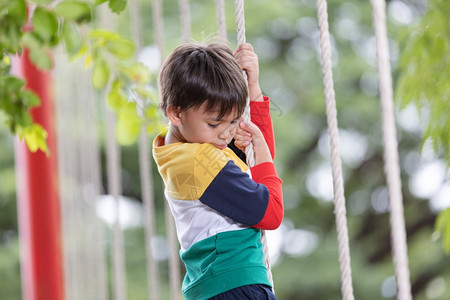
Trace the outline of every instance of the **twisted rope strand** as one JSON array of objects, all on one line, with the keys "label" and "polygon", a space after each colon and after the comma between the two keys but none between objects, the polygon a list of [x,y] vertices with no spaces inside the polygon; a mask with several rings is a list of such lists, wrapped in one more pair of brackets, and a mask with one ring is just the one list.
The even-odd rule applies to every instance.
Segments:
[{"label": "twisted rope strand", "polygon": [[[155,213],[153,191],[153,186],[154,184],[152,175],[151,164],[149,160],[150,155],[148,138],[145,126],[142,126],[138,143],[139,161],[142,195],[142,200],[144,205],[145,237],[146,242],[145,245],[147,264],[148,290],[149,299],[155,300],[159,300],[159,277],[158,266],[154,257],[152,254],[152,246],[154,241],[155,231]],[[132,26],[132,35],[138,51],[142,50],[142,32],[140,22],[140,9],[138,0],[133,0],[130,4],[130,10]]]},{"label": "twisted rope strand", "polygon": [[[235,9],[237,32],[238,46],[246,42],[245,27],[244,4],[244,0],[235,0]],[[261,230],[261,241],[263,248],[264,260],[267,270],[267,274],[269,281],[273,288],[273,277],[272,275],[270,261],[268,245],[265,230]],[[248,166],[251,167],[255,165],[255,161],[253,148],[253,144],[246,147],[245,152]],[[243,116],[244,122],[250,122],[251,119],[250,114],[250,100],[251,99],[247,98],[247,104]],[[243,74],[247,82],[247,76],[244,70]]]},{"label": "twisted rope strand", "polygon": [[382,124],[384,148],[384,168],[387,182],[390,201],[390,216],[392,249],[397,283],[397,299],[402,300],[412,300],[411,291],[410,276],[409,272],[407,250],[406,235],[402,195],[397,142],[393,102],[393,96],[391,72],[386,24],[385,5],[384,0],[371,0],[373,11],[373,21],[376,39],[377,53],[378,78],[379,82],[380,102],[382,110]]},{"label": "twisted rope strand", "polygon": [[225,13],[224,0],[216,0],[216,11],[218,27],[218,35],[223,41],[227,41],[226,28]]},{"label": "twisted rope strand", "polygon": [[330,140],[332,171],[334,195],[334,199],[338,241],[341,276],[341,289],[344,300],[354,300],[351,273],[350,255],[345,202],[341,161],[339,154],[339,138],[336,106],[331,59],[331,48],[329,34],[328,23],[327,4],[326,0],[317,0],[318,17],[319,23],[321,56],[325,98],[328,129]]},{"label": "twisted rope strand", "polygon": [[[246,43],[245,27],[244,4],[244,0],[235,0],[235,12],[236,16],[237,36],[238,45]],[[245,148],[245,153],[247,157],[247,162],[250,167],[254,166],[255,162],[254,158],[253,145],[251,144]],[[250,110],[249,103],[251,99],[247,98],[247,104],[243,116],[244,122],[250,122],[251,118],[250,117]],[[247,76],[245,71],[242,72],[247,82]]]},{"label": "twisted rope strand", "polygon": [[190,41],[191,37],[191,32],[190,23],[191,23],[190,19],[190,15],[189,0],[179,0],[180,14],[182,34],[182,39],[184,43],[186,43]]},{"label": "twisted rope strand", "polygon": [[[120,172],[120,148],[115,138],[115,134],[114,130],[116,122],[116,117],[112,111],[107,106],[107,102],[104,100],[106,117],[106,148],[107,170],[108,191],[113,197],[116,209],[113,228],[113,285],[113,298],[116,300],[122,300],[126,299],[126,274],[124,250],[123,237],[123,233],[120,227],[119,213],[120,211],[120,203],[119,199],[122,191]],[[103,8],[101,11],[100,21],[103,26],[108,29],[113,28],[114,21],[111,14],[107,8]]]},{"label": "twisted rope strand", "polygon": [[152,3],[152,14],[153,18],[154,36],[155,41],[160,53],[160,57],[162,60],[163,56],[163,21],[162,4],[161,0],[153,0]]},{"label": "twisted rope strand", "polygon": [[[176,235],[175,226],[168,202],[164,200],[165,216],[166,228],[169,250],[169,274],[171,295],[171,299],[177,300],[180,299],[179,288],[181,286],[180,271],[180,263],[178,253],[178,243]],[[154,33],[155,39],[160,55],[160,61],[162,62],[164,56],[163,37],[163,23],[162,0],[156,0],[152,1]]]}]

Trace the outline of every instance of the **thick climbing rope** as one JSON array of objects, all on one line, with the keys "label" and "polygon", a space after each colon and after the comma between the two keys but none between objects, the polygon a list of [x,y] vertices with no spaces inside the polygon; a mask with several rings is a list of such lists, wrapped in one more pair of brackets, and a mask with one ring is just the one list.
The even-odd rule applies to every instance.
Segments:
[{"label": "thick climbing rope", "polygon": [[115,134],[114,130],[116,121],[115,115],[110,111],[106,111],[106,126],[107,130],[106,135],[106,142],[107,146],[106,151],[108,190],[113,197],[116,209],[115,212],[113,230],[113,267],[114,289],[114,300],[121,300],[126,299],[126,283],[124,255],[123,234],[120,227],[119,214],[120,210],[120,200],[121,188],[119,171],[120,173],[120,149],[115,138]]},{"label": "thick climbing rope", "polygon": [[[94,252],[94,263],[98,269],[92,271],[92,263],[87,266],[96,278],[90,278],[93,282],[89,296],[101,300],[109,299],[107,274],[106,254],[103,250],[104,233],[102,224],[96,224],[93,235],[97,241],[89,240],[89,249]],[[84,176],[92,187],[88,192],[91,203],[96,200],[101,191],[100,151],[99,141],[96,130],[91,130],[91,133],[86,133],[86,141],[82,141],[78,147],[82,153],[80,157],[85,157],[84,170],[88,173]],[[95,128],[97,119],[95,100],[92,89],[87,89],[91,84],[88,76],[83,76],[76,88],[80,88],[80,85],[86,87],[81,89],[83,94],[76,102],[78,102],[80,114],[83,116],[84,124],[88,128]],[[72,110],[69,114],[73,114]],[[97,220],[97,223],[101,220]]]},{"label": "thick climbing rope", "polygon": [[154,39],[160,54],[160,58],[162,59],[163,55],[163,25],[162,4],[162,0],[155,0],[153,1],[152,2],[152,10]]},{"label": "thick climbing rope", "polygon": [[[122,300],[126,299],[126,284],[125,265],[124,252],[123,233],[120,227],[119,215],[120,207],[121,182],[120,169],[120,148],[115,138],[115,132],[114,130],[116,122],[115,114],[107,107],[106,108],[106,155],[107,173],[108,191],[114,200],[116,209],[115,213],[113,229],[113,244],[112,248],[113,256],[113,298],[116,300]],[[101,14],[100,21],[103,27],[110,30],[113,29],[114,21],[112,14],[107,7],[100,10]],[[104,101],[106,107],[108,102]]]},{"label": "thick climbing rope", "polygon": [[377,54],[378,78],[379,83],[380,101],[382,112],[382,124],[384,148],[384,166],[390,201],[390,210],[391,240],[397,285],[397,299],[402,300],[408,300],[412,299],[408,262],[406,236],[404,213],[402,198],[400,173],[396,132],[393,102],[393,94],[388,42],[386,25],[385,0],[371,0],[373,13],[373,22],[375,31]]},{"label": "thick climbing rope", "polygon": [[[180,271],[180,264],[178,251],[179,251],[174,220],[173,219],[168,202],[164,200],[166,229],[166,233],[168,241],[169,255],[169,274],[171,295],[171,299],[177,300],[180,299],[179,288],[181,286]],[[159,62],[160,60],[162,63],[164,50],[163,43],[163,25],[162,2],[161,0],[155,0],[152,2],[153,14],[153,23],[155,39],[160,57]]]},{"label": "thick climbing rope", "polygon": [[98,119],[96,113],[95,98],[89,78],[82,69],[81,64],[67,64],[67,55],[60,49],[55,51],[54,78],[70,82],[77,82],[77,85],[62,85],[57,82],[54,86],[56,99],[55,106],[57,129],[57,146],[58,172],[60,180],[58,185],[59,189],[61,220],[61,234],[65,291],[64,295],[70,295],[72,299],[93,299],[104,300],[109,299],[107,286],[106,257],[104,249],[104,224],[96,213],[95,206],[101,191],[100,168],[100,152],[98,142],[97,130],[89,130],[80,132],[80,128],[96,128]]},{"label": "thick climbing rope", "polygon": [[333,80],[331,57],[331,49],[328,24],[327,4],[326,0],[317,0],[317,9],[319,25],[322,70],[328,127],[330,142],[330,146],[332,170],[334,196],[335,214],[339,253],[339,257],[341,276],[341,290],[344,300],[354,300],[351,271],[349,243],[345,202],[341,159],[339,155],[339,139],[336,104]]},{"label": "thick climbing rope", "polygon": [[[246,43],[245,27],[244,4],[244,0],[235,0],[235,10],[237,30],[237,40],[239,45]],[[264,230],[261,230],[261,242],[263,247],[264,259],[267,271],[268,278],[273,287],[273,277],[272,275],[268,248],[266,234]],[[245,152],[248,166],[251,167],[255,165],[255,160],[254,156],[253,145],[251,144],[245,148]],[[250,99],[248,97],[246,108],[243,115],[244,122],[250,122],[251,119],[250,114],[250,107],[249,103]],[[244,76],[247,80],[247,78],[245,71],[243,71]]]},{"label": "thick climbing rope", "polygon": [[[142,198],[144,209],[145,235],[146,256],[149,299],[154,300],[160,299],[159,294],[159,278],[158,265],[152,253],[155,234],[155,217],[154,198],[152,168],[150,161],[149,141],[145,125],[143,125],[140,132],[138,145]],[[131,25],[131,30],[134,42],[135,42],[137,51],[142,50],[142,35],[139,1],[137,0],[133,0],[130,4]]]},{"label": "thick climbing rope", "polygon": [[182,37],[183,42],[185,43],[189,42],[191,38],[190,11],[189,4],[189,0],[179,0],[180,14],[181,23]]},{"label": "thick climbing rope", "polygon": [[221,40],[226,41],[227,41],[226,27],[225,14],[224,0],[216,0],[216,11],[218,32],[218,36]]},{"label": "thick climbing rope", "polygon": [[[244,6],[244,0],[235,0],[236,26],[237,24],[237,40],[239,45],[246,43],[245,27]],[[246,146],[245,153],[247,158],[247,162],[250,167],[254,166],[255,162],[254,158],[253,145]],[[247,98],[247,103],[246,108],[243,115],[244,122],[250,122],[250,115],[249,98]],[[247,80],[247,76],[245,71],[242,72]]]}]

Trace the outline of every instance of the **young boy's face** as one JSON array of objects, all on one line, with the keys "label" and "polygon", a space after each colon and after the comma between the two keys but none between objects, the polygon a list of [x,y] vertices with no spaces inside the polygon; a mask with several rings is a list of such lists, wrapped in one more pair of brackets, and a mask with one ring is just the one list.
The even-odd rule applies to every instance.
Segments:
[{"label": "young boy's face", "polygon": [[193,143],[209,143],[220,149],[225,149],[234,137],[240,120],[240,116],[236,110],[235,110],[219,119],[219,111],[206,111],[207,101],[197,108],[193,107],[179,113],[179,123],[177,126],[182,136],[186,142]]}]

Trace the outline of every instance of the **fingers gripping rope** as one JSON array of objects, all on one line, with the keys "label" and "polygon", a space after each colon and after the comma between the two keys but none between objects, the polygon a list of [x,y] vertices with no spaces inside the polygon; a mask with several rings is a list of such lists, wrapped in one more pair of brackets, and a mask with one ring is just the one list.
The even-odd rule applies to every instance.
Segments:
[{"label": "fingers gripping rope", "polygon": [[[235,0],[235,9],[237,30],[237,34],[238,46],[246,42],[245,29],[244,4],[244,0]],[[261,230],[261,242],[263,246],[264,260],[267,268],[267,272],[268,278],[273,288],[273,278],[270,265],[269,253],[265,230]],[[247,163],[250,167],[254,166],[255,162],[254,156],[253,145],[251,144],[245,148],[245,152],[247,159]],[[250,122],[250,114],[249,99],[247,99],[247,104],[243,116],[244,122]],[[243,71],[244,76],[247,81],[247,77],[245,71]]]}]

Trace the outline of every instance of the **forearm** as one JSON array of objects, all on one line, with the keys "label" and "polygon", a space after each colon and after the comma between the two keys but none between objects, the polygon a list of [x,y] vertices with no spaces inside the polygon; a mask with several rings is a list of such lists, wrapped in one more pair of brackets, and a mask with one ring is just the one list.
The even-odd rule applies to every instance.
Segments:
[{"label": "forearm", "polygon": [[269,199],[266,210],[264,216],[261,221],[254,225],[253,227],[261,229],[273,230],[279,227],[282,221],[284,214],[283,202],[282,187],[282,180],[278,176],[275,167],[272,163],[266,163],[255,166],[251,169],[253,178],[256,182],[264,185],[268,188],[269,192]]},{"label": "forearm", "polygon": [[259,83],[255,83],[257,84],[249,84],[248,89],[249,93],[249,97],[250,101],[261,102],[263,102],[264,101],[261,89]]},{"label": "forearm", "polygon": [[264,136],[264,138],[269,148],[271,155],[273,161],[275,154],[275,147],[274,134],[272,120],[270,114],[270,98],[263,96],[263,102],[257,101],[251,101],[250,103],[251,121],[260,129]]},{"label": "forearm", "polygon": [[257,165],[268,162],[272,163],[273,161],[270,151],[265,141],[255,141],[253,145],[254,154],[255,160],[255,165]]}]

